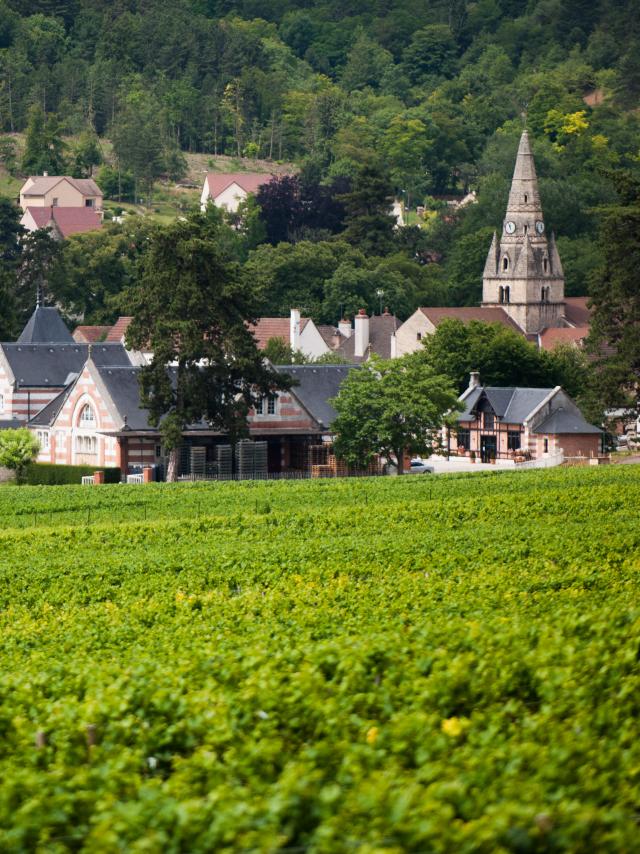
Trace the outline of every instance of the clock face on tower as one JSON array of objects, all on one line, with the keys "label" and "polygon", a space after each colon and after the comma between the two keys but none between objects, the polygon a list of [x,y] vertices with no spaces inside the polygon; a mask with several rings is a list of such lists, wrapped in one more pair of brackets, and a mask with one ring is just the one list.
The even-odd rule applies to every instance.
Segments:
[{"label": "clock face on tower", "polygon": [[512,234],[516,231],[516,227],[515,223],[511,221],[507,221],[505,224],[505,230],[507,234]]},{"label": "clock face on tower", "polygon": [[539,234],[543,234],[545,228],[544,223],[545,222],[540,221],[536,221],[536,230]]}]

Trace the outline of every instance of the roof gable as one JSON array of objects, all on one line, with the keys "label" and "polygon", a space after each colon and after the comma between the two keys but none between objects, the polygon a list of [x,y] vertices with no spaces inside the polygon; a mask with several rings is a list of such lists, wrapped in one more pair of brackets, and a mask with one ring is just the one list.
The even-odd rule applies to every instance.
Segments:
[{"label": "roof gable", "polygon": [[206,181],[211,197],[215,199],[228,188],[234,184],[247,193],[255,193],[263,185],[269,183],[277,177],[273,174],[269,173],[207,173]]},{"label": "roof gable", "polygon": [[276,366],[276,370],[281,373],[287,374],[298,383],[290,391],[322,428],[328,429],[338,415],[330,401],[337,396],[341,386],[351,370],[358,369],[357,365],[295,365],[291,366]]},{"label": "roof gable", "polygon": [[74,234],[94,230],[102,229],[102,218],[93,208],[60,206],[42,207],[28,206],[25,213],[31,217],[37,228],[43,228],[50,227],[52,220],[62,237],[66,238]]}]

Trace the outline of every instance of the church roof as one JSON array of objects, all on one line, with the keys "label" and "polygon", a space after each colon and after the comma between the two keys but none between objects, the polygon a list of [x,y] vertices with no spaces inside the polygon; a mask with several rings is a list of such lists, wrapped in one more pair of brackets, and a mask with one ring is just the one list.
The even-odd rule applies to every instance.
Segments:
[{"label": "church roof", "polygon": [[525,129],[521,136],[516,159],[507,209],[507,214],[511,211],[534,210],[538,209],[541,214],[541,205],[534,159],[528,133]]},{"label": "church roof", "polygon": [[73,338],[55,307],[37,306],[17,340],[18,344],[51,343],[73,343]]}]

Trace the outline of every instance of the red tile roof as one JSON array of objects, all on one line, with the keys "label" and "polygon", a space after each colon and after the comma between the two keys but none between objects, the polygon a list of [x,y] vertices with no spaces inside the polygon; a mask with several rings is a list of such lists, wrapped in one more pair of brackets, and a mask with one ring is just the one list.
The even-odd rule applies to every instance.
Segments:
[{"label": "red tile roof", "polygon": [[93,208],[81,207],[41,207],[27,206],[26,211],[32,218],[38,228],[46,228],[52,217],[54,222],[63,238],[66,238],[73,234],[96,230],[102,228],[102,220],[99,214]]},{"label": "red tile roof", "polygon": [[589,333],[589,326],[580,326],[569,328],[548,328],[542,331],[539,335],[539,340],[540,348],[546,350],[551,350],[560,345],[566,344],[580,346]]},{"label": "red tile roof", "polygon": [[72,334],[75,341],[79,343],[96,343],[104,341],[111,328],[110,326],[101,326],[81,325],[76,328]]},{"label": "red tile roof", "polygon": [[121,343],[133,318],[130,316],[121,316],[114,325],[110,329],[105,340],[108,342]]},{"label": "red tile roof", "polygon": [[[290,318],[259,318],[257,324],[249,326],[256,340],[259,349],[264,349],[270,339],[275,338],[281,338],[288,346],[290,342]],[[302,332],[308,322],[309,318],[301,318],[300,323],[300,332]]]},{"label": "red tile roof", "polygon": [[420,311],[437,327],[445,319],[459,320],[466,324],[474,320],[487,323],[499,323],[523,335],[521,328],[515,322],[503,309],[495,307],[421,307]]},{"label": "red tile roof", "polygon": [[213,199],[217,198],[221,193],[234,183],[243,189],[246,193],[255,193],[261,185],[267,184],[278,176],[267,173],[207,173],[206,179],[210,194]]},{"label": "red tile roof", "polygon": [[585,326],[589,326],[591,318],[591,310],[587,307],[588,297],[565,297],[565,310],[564,314],[567,322],[576,327]]}]

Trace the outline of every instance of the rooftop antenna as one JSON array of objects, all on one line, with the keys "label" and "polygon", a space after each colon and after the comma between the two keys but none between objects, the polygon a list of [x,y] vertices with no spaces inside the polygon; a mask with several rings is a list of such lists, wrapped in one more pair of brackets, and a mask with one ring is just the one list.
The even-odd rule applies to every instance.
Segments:
[{"label": "rooftop antenna", "polygon": [[36,289],[36,308],[40,308],[42,305],[42,288],[41,283],[39,280]]}]

